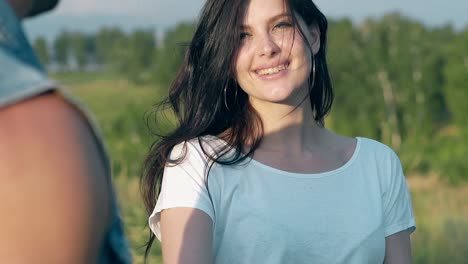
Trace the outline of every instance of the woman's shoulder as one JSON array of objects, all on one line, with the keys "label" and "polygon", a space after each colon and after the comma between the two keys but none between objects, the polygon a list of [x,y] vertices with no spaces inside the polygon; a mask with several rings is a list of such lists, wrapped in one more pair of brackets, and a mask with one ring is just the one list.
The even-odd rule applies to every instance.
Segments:
[{"label": "woman's shoulder", "polygon": [[357,138],[360,142],[360,144],[368,150],[371,150],[376,152],[385,153],[395,153],[393,149],[389,146],[377,140],[365,137],[357,137]]},{"label": "woman's shoulder", "polygon": [[329,147],[337,150],[337,153],[342,153],[339,155],[343,155],[345,160],[349,160],[354,157],[358,157],[363,160],[375,159],[382,160],[397,157],[396,153],[394,152],[392,148],[385,144],[374,139],[369,138],[365,137],[349,137],[335,133],[330,131],[329,136],[330,142]]},{"label": "woman's shoulder", "polygon": [[382,161],[399,162],[399,158],[395,151],[389,146],[381,142],[374,139],[363,137],[357,137],[359,143],[360,153],[361,157],[365,157],[368,161],[370,158]]},{"label": "woman's shoulder", "polygon": [[206,162],[211,159],[209,157],[215,157],[226,145],[225,141],[215,136],[209,135],[197,137],[179,143],[174,146],[171,152],[170,158],[173,160],[182,158],[197,159]]}]

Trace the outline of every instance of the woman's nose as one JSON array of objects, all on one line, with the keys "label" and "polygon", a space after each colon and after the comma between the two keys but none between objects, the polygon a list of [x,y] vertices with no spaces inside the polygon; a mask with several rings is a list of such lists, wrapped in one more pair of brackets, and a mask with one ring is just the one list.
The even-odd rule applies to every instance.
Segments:
[{"label": "woman's nose", "polygon": [[266,35],[259,38],[258,39],[257,47],[259,56],[264,57],[270,57],[275,55],[280,52],[281,49],[280,46],[272,36],[268,35]]}]

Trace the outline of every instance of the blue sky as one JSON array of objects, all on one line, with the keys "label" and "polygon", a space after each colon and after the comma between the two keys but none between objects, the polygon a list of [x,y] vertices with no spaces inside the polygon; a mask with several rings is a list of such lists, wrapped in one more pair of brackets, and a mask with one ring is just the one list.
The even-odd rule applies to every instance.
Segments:
[{"label": "blue sky", "polygon": [[[51,38],[63,29],[87,32],[94,32],[103,26],[118,26],[126,30],[137,28],[153,28],[161,32],[180,21],[194,20],[205,0],[62,0],[57,9],[46,15],[29,20],[26,24],[26,31],[33,38],[40,34]],[[429,26],[438,26],[450,23],[457,29],[468,27],[468,0],[314,0],[318,7],[330,18],[348,17],[357,23],[369,17],[377,18],[387,13],[397,11]]]}]

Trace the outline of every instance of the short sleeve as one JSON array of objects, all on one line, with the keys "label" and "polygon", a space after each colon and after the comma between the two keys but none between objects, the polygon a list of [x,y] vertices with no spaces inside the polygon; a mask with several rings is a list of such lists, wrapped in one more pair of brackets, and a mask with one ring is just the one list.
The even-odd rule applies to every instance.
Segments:
[{"label": "short sleeve", "polygon": [[412,233],[415,229],[415,221],[410,194],[403,172],[400,160],[394,152],[392,152],[391,161],[391,175],[389,176],[386,188],[383,194],[383,203],[384,221],[385,237],[392,235],[401,231],[408,230]]},{"label": "short sleeve", "polygon": [[171,159],[179,158],[184,152],[184,144],[186,147],[186,155],[182,162],[174,166],[166,166],[164,172],[161,190],[155,207],[149,219],[149,226],[158,239],[161,241],[160,222],[160,213],[165,209],[180,207],[187,207],[199,209],[207,214],[214,222],[214,211],[206,184],[206,173],[207,160],[200,148],[195,146],[189,141],[175,146],[171,153]]}]

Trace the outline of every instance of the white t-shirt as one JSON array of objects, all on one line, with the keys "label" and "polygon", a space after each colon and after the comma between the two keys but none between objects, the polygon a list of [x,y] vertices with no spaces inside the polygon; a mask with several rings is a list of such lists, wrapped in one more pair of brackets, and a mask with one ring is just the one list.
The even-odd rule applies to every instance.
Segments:
[{"label": "white t-shirt", "polygon": [[[207,159],[200,147],[197,139],[187,142],[187,156],[180,165],[165,169],[161,192],[154,210],[149,219],[149,225],[156,236],[161,240],[160,225],[160,213],[163,209],[178,207],[193,207],[201,210],[211,217],[213,224],[213,263],[267,263],[271,264],[302,263],[330,264],[335,263],[383,263],[385,252],[385,237],[407,229],[414,231],[415,223],[410,196],[398,157],[390,148],[376,141],[364,138],[357,138],[357,146],[351,159],[341,167],[328,172],[313,174],[303,174],[287,172],[270,167],[252,159],[247,164],[238,166],[225,166],[214,164],[207,178],[206,173]],[[214,137],[204,137],[204,145],[215,147],[223,141]],[[183,143],[173,148],[171,158],[178,158],[183,150]]]}]

